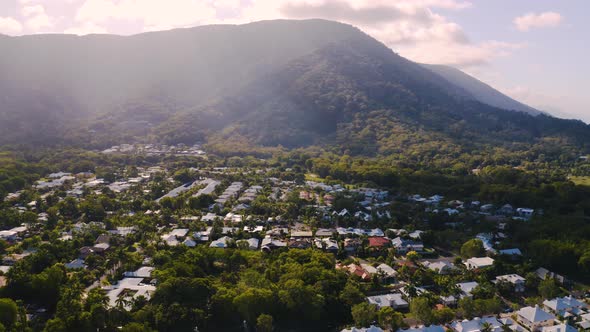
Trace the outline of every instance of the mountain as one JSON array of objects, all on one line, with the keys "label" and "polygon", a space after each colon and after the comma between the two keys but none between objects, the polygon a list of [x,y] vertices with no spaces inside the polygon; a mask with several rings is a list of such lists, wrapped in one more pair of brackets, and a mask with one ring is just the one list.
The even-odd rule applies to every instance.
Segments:
[{"label": "mountain", "polygon": [[542,114],[537,116],[508,110],[523,110],[505,103],[500,108],[501,94],[490,88],[475,87],[465,79],[450,79],[449,75],[407,60],[356,28],[340,23],[321,20],[290,21],[279,20],[240,25],[207,26],[128,36],[96,35],[81,37],[62,35],[44,35],[0,38],[0,50],[5,55],[0,60],[0,86],[3,92],[0,103],[0,143],[72,144],[96,147],[135,141],[161,141],[171,143],[204,141],[213,146],[228,148],[235,146],[275,146],[298,147],[316,145],[335,147],[342,152],[368,155],[402,153],[410,148],[418,151],[467,152],[493,147],[523,151],[540,142],[556,142],[573,146],[579,150],[589,149],[590,127],[578,121],[559,120]]},{"label": "mountain", "polygon": [[473,98],[481,102],[501,109],[518,111],[536,115],[543,113],[542,112],[515,100],[507,96],[496,90],[487,84],[465,73],[458,69],[449,66],[441,65],[433,65],[423,64],[421,65],[439,75],[454,85],[462,88],[468,92]]}]

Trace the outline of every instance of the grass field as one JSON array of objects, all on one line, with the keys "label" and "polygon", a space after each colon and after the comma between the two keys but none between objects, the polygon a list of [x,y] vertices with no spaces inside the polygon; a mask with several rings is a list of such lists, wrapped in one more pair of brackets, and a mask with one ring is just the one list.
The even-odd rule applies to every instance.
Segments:
[{"label": "grass field", "polygon": [[568,178],[573,182],[578,185],[581,185],[590,186],[590,176],[572,176]]}]

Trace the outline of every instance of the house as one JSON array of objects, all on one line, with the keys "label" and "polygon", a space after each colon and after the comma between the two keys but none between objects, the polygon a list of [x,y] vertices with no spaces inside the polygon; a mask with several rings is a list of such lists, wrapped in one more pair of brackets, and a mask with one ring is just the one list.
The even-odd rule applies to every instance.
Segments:
[{"label": "house", "polygon": [[[143,283],[143,278],[124,278],[116,283],[115,285],[105,287],[103,289],[107,290],[108,303],[110,307],[116,307],[121,304],[125,310],[131,310],[131,301],[129,300],[135,299],[141,296],[149,300],[157,288],[153,285]],[[121,301],[120,299],[124,299],[126,301]]]},{"label": "house", "polygon": [[377,306],[380,308],[385,307],[391,307],[397,310],[402,309],[406,309],[409,307],[409,303],[403,299],[402,294],[398,293],[389,293],[391,294],[379,295],[371,296],[367,297],[368,302]]},{"label": "house", "polygon": [[465,262],[465,264],[469,270],[473,270],[485,268],[490,267],[493,265],[494,261],[495,260],[489,257],[474,257],[469,259]]},{"label": "house", "polygon": [[528,220],[532,217],[534,213],[534,209],[526,208],[517,208],[516,211],[516,215],[520,218],[526,220]]},{"label": "house", "polygon": [[287,243],[281,240],[271,238],[269,235],[262,240],[261,245],[261,250],[267,252],[269,252],[275,249],[283,248],[287,247]]},{"label": "house", "polygon": [[244,226],[243,230],[244,232],[253,233],[259,233],[263,231],[264,229],[264,227],[259,225],[260,226]]},{"label": "house", "polygon": [[445,306],[452,307],[456,305],[457,303],[457,299],[455,296],[451,295],[447,296],[440,296],[441,303]]},{"label": "house", "polygon": [[376,267],[378,274],[383,275],[383,280],[386,281],[390,281],[396,277],[398,273],[390,266],[384,263],[383,263]]},{"label": "house", "polygon": [[540,279],[544,280],[548,278],[552,278],[556,280],[562,284],[566,281],[565,277],[550,271],[542,267],[539,267],[535,272],[535,273]]},{"label": "house", "polygon": [[369,237],[368,239],[369,243],[369,247],[378,248],[382,248],[386,247],[390,245],[390,240],[384,237]]},{"label": "house", "polygon": [[67,270],[68,269],[86,269],[87,266],[84,264],[84,260],[79,258],[78,259],[74,259],[74,260],[68,263],[64,264]]},{"label": "house", "polygon": [[194,240],[190,238],[186,238],[182,243],[184,245],[191,248],[196,246],[197,244],[198,243]]},{"label": "house", "polygon": [[477,317],[471,320],[457,321],[451,324],[452,329],[457,332],[480,332],[484,330],[484,326],[488,324],[491,329],[490,332],[502,332],[502,326],[505,324],[494,317],[485,317],[481,318]]},{"label": "house", "polygon": [[511,257],[518,256],[522,256],[522,253],[520,249],[516,248],[511,248],[513,249],[507,249],[499,250],[498,254],[499,253],[500,255],[513,256]]},{"label": "house", "polygon": [[344,250],[347,252],[355,252],[359,246],[360,247],[362,244],[362,243],[361,239],[357,238],[346,238],[344,241]]},{"label": "house", "polygon": [[368,328],[359,328],[353,327],[349,329],[344,329],[340,331],[342,332],[384,332],[384,330],[380,328],[373,325],[372,325]]},{"label": "house", "polygon": [[243,216],[238,214],[235,214],[231,212],[227,213],[224,219],[225,222],[230,223],[237,224],[242,222],[243,220]]},{"label": "house", "polygon": [[312,238],[313,236],[313,235],[312,231],[292,231],[290,235],[291,238],[294,239]]},{"label": "house", "polygon": [[327,238],[315,238],[314,243],[315,241],[315,244],[318,249],[322,249],[326,251],[333,252],[333,253],[337,252],[339,248],[338,243],[334,240]]},{"label": "house", "polygon": [[575,328],[568,324],[558,324],[560,325],[548,326],[542,327],[540,331],[543,332],[578,332],[578,329]]},{"label": "house", "polygon": [[338,269],[342,269],[348,271],[351,275],[355,275],[359,277],[361,279],[365,281],[369,281],[371,277],[370,274],[366,271],[360,266],[355,264],[350,264],[346,266],[342,266],[338,265],[335,267]]},{"label": "house", "polygon": [[444,327],[446,326],[438,325],[432,325],[428,326],[422,326],[406,329],[398,329],[397,332],[445,332],[448,330]]},{"label": "house", "polygon": [[291,249],[306,249],[311,247],[311,243],[310,239],[304,238],[298,238],[294,239],[291,239],[289,242],[288,247]]},{"label": "house", "polygon": [[141,267],[135,271],[130,272],[128,271],[123,273],[124,277],[131,278],[151,278],[151,275],[155,268],[146,266]]},{"label": "house", "polygon": [[497,212],[499,214],[508,216],[514,214],[514,209],[510,204],[506,204],[500,208]]},{"label": "house", "polygon": [[566,312],[578,315],[579,313],[584,313],[582,309],[588,308],[588,305],[576,299],[570,295],[570,296],[560,298],[556,298],[551,300],[547,300],[542,303],[545,309],[558,315],[563,316]]},{"label": "house", "polygon": [[513,290],[518,293],[519,292],[524,292],[525,290],[525,278],[524,278],[517,274],[507,274],[509,275],[505,275],[497,276],[496,278],[493,282],[496,284],[501,282],[505,282],[509,283],[513,286]]},{"label": "house", "polygon": [[363,263],[361,263],[360,266],[370,275],[378,274],[376,273],[378,272],[377,269],[375,267],[369,264]]},{"label": "house", "polygon": [[543,310],[538,306],[531,307],[531,306],[520,309],[517,313],[517,318],[519,323],[531,331],[540,331],[540,328],[554,325],[555,316]]},{"label": "house", "polygon": [[212,213],[207,213],[206,215],[201,218],[201,221],[205,222],[209,224],[214,222],[215,220],[220,219],[221,219],[221,216],[217,216],[216,214]]},{"label": "house", "polygon": [[315,234],[316,237],[332,237],[335,231],[334,229],[320,229],[322,228],[318,229],[317,230]]},{"label": "house", "polygon": [[459,283],[455,285],[460,289],[461,293],[460,297],[463,298],[468,297],[466,298],[471,298],[473,297],[472,292],[478,285],[478,283],[476,282],[462,282],[464,283]]},{"label": "house", "polygon": [[427,261],[422,264],[427,268],[436,272],[439,274],[447,274],[451,273],[454,268],[454,267],[451,263],[444,261],[439,261],[431,262]]},{"label": "house", "polygon": [[222,248],[224,249],[228,247],[230,241],[234,240],[233,239],[227,236],[223,236],[223,237],[211,242],[210,247],[215,248]]},{"label": "house", "polygon": [[260,240],[256,238],[249,238],[251,239],[235,241],[237,242],[235,243],[238,244],[242,243],[247,246],[248,249],[251,250],[257,250],[260,242]]},{"label": "house", "polygon": [[423,243],[417,241],[405,239],[398,237],[391,241],[392,245],[396,249],[396,253],[404,255],[411,251],[414,251],[419,253],[424,251],[424,247]]},{"label": "house", "polygon": [[94,252],[98,253],[102,253],[106,251],[110,248],[110,245],[107,243],[97,243],[99,244],[95,244],[92,248]]}]

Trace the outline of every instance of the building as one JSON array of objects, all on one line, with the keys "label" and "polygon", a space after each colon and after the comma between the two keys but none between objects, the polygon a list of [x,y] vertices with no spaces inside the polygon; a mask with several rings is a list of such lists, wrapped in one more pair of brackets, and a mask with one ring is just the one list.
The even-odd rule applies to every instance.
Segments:
[{"label": "building", "polygon": [[424,247],[423,243],[417,241],[405,239],[401,238],[402,237],[397,237],[391,241],[392,245],[396,249],[396,253],[403,254],[401,255],[406,254],[411,251],[414,251],[419,253],[424,251]]},{"label": "building", "polygon": [[582,310],[585,309],[589,306],[571,296],[566,296],[568,297],[556,298],[551,300],[547,300],[543,302],[544,309],[551,312],[556,314],[562,316],[566,313],[571,313],[577,315],[582,313],[586,313]]},{"label": "building", "polygon": [[409,307],[409,303],[403,299],[402,294],[398,293],[390,293],[390,294],[371,296],[367,297],[368,303],[376,305],[380,308],[383,307],[391,307],[396,310],[401,309],[406,309]]},{"label": "building", "polygon": [[512,285],[515,292],[524,292],[525,290],[525,278],[521,277],[520,275],[514,274],[511,274],[507,275],[497,276],[495,280],[493,281],[494,283],[505,282],[509,283]]},{"label": "building", "polygon": [[540,331],[542,327],[552,326],[554,325],[555,317],[554,315],[547,312],[542,309],[538,306],[531,307],[531,306],[520,309],[517,313],[517,318],[519,323],[531,331]]},{"label": "building", "polygon": [[481,318],[477,317],[471,320],[457,321],[451,324],[452,329],[457,332],[481,332],[484,328],[485,325],[489,325],[491,332],[499,332],[503,331],[502,327],[505,323],[500,321],[494,317],[485,317]]},{"label": "building", "polygon": [[459,283],[455,285],[460,289],[461,293],[460,297],[463,298],[465,297],[472,298],[472,291],[478,286],[478,282],[462,282],[464,283]]},{"label": "building", "polygon": [[250,239],[236,241],[236,244],[240,245],[240,243],[244,243],[244,245],[247,245],[248,249],[253,250],[257,250],[259,246],[260,240],[256,238],[248,238]]},{"label": "building", "polygon": [[540,331],[543,332],[578,332],[578,329],[575,328],[568,324],[560,324],[558,325],[542,327]]},{"label": "building", "polygon": [[469,270],[473,270],[485,268],[490,267],[493,265],[494,261],[495,260],[489,257],[474,257],[469,259],[465,262],[465,264]]},{"label": "building", "polygon": [[233,239],[227,236],[223,236],[223,237],[211,242],[210,247],[215,248],[222,248],[224,249],[228,247],[230,241]]},{"label": "building", "polygon": [[454,268],[454,267],[451,263],[444,261],[439,261],[431,262],[427,261],[422,264],[427,268],[440,274],[449,274]]}]

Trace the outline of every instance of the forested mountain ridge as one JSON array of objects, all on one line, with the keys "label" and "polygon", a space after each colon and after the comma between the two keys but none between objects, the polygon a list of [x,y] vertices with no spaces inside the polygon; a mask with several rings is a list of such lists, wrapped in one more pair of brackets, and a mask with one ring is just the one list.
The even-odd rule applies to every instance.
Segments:
[{"label": "forested mountain ridge", "polygon": [[508,110],[513,110],[528,113],[534,115],[544,113],[540,111],[513,99],[496,90],[487,84],[453,67],[441,65],[433,65],[423,64],[423,66],[441,76],[454,85],[463,88],[477,100],[492,106]]},{"label": "forested mountain ridge", "polygon": [[236,26],[209,26],[144,34],[126,37],[105,35],[84,36],[50,35],[0,38],[0,48],[7,56],[0,58],[0,87],[6,92],[0,102],[0,143],[72,144],[99,148],[114,144],[142,141],[177,143],[209,142],[213,145],[230,142],[241,145],[301,147],[319,145],[353,154],[372,155],[400,153],[409,148],[415,151],[458,151],[462,153],[497,148],[526,152],[534,145],[569,146],[573,154],[588,152],[590,139],[590,127],[579,121],[562,120],[543,115],[536,116],[507,110],[525,110],[508,104],[502,110],[496,100],[483,103],[480,89],[403,58],[382,44],[352,26],[324,20],[287,21],[279,20]]}]

